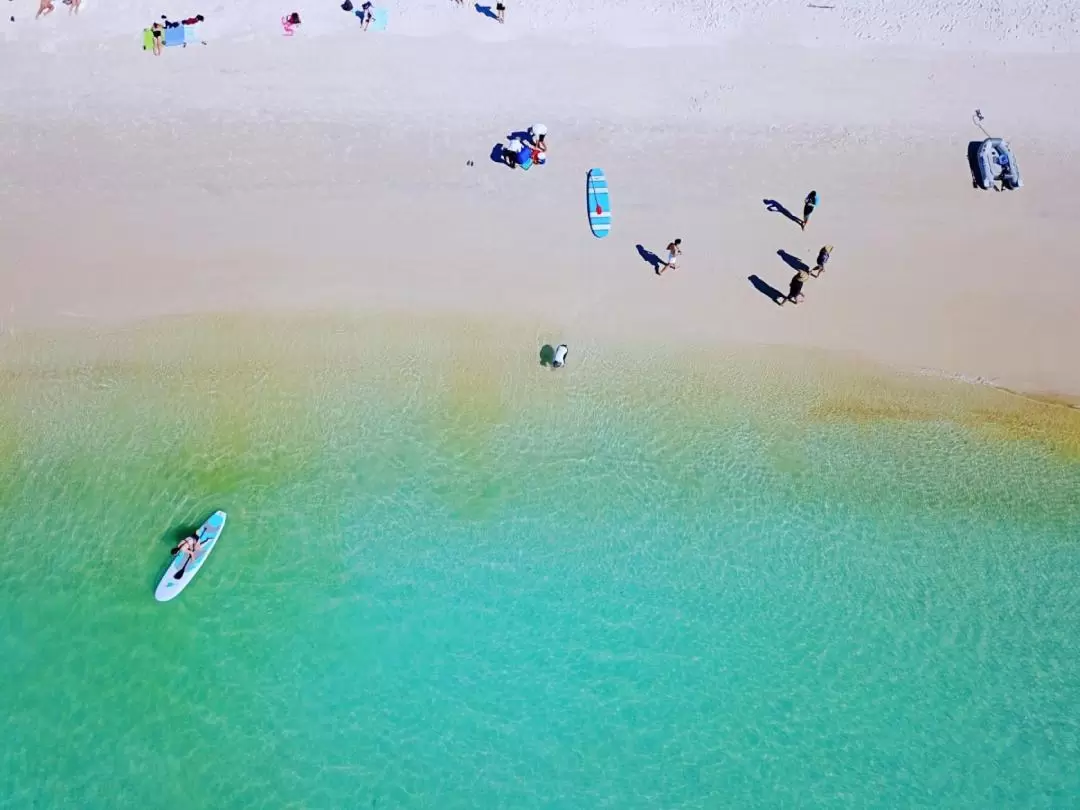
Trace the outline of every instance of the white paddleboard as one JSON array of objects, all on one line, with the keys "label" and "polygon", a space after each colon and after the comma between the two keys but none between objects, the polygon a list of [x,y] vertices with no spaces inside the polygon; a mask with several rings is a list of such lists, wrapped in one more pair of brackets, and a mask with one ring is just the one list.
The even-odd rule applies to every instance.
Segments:
[{"label": "white paddleboard", "polygon": [[[161,602],[170,601],[184,590],[201,568],[216,545],[226,521],[226,512],[218,510],[197,531],[196,536],[202,544],[202,550],[184,567],[185,563],[190,555],[186,553],[177,553],[155,589],[155,599]],[[176,575],[183,568],[184,574],[177,580]]]}]

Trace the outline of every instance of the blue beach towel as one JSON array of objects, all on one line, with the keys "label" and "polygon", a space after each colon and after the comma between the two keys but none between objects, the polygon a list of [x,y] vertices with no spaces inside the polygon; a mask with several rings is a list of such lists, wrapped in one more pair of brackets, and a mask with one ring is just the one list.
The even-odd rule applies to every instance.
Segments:
[{"label": "blue beach towel", "polygon": [[183,26],[176,26],[178,27],[166,28],[163,37],[165,47],[180,46],[185,45],[185,35]]},{"label": "blue beach towel", "polygon": [[368,29],[370,31],[385,31],[387,27],[389,14],[388,9],[382,8],[375,8],[373,11],[373,17]]}]

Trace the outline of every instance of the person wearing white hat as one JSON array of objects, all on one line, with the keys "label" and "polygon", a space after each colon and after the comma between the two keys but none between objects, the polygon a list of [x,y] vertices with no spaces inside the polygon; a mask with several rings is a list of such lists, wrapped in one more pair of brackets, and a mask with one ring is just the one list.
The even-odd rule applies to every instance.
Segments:
[{"label": "person wearing white hat", "polygon": [[533,148],[541,152],[546,151],[547,147],[545,140],[547,132],[547,127],[542,124],[535,124],[529,128],[528,133]]},{"label": "person wearing white hat", "polygon": [[518,138],[513,137],[508,140],[506,145],[503,149],[503,155],[504,161],[512,168],[516,168],[518,161],[518,156],[524,146]]}]

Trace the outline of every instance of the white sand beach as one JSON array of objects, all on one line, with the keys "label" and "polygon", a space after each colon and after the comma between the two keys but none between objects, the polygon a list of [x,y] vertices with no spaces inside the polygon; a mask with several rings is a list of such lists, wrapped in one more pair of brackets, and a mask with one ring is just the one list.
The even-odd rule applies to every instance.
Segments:
[{"label": "white sand beach", "polygon": [[[510,0],[506,25],[454,2],[390,2],[388,30],[367,33],[333,1],[313,7],[236,2],[208,9],[174,4],[142,11],[131,1],[90,0],[77,17],[58,2],[52,16],[36,21],[34,0],[13,0],[0,32],[0,175],[0,319],[7,341],[39,326],[98,324],[204,311],[305,309],[477,315],[528,322],[577,346],[608,338],[678,344],[788,345],[838,351],[903,369],[930,369],[1039,393],[1079,396],[1080,275],[1073,266],[1080,174],[1075,158],[1080,130],[1080,12],[1068,6],[980,0],[790,3],[667,2],[644,7],[616,0],[547,4]],[[972,189],[967,144],[984,137],[971,118],[978,107],[988,132],[1010,139],[1025,177],[1025,188],[1004,194]],[[523,173],[492,161],[491,149],[511,131],[539,121],[549,126],[550,163]],[[141,50],[141,30],[161,15],[205,15],[200,43],[154,56]],[[803,305],[776,307],[748,278],[784,291],[793,272],[778,250],[811,264],[821,244],[836,246],[826,275],[808,282]],[[602,166],[610,179],[615,226],[606,240],[590,235],[584,208],[585,172]],[[636,246],[658,253],[677,236],[686,251],[679,269],[657,277]],[[823,197],[806,232],[762,202],[775,199],[797,215],[810,188]],[[283,37],[279,18],[295,9],[304,20],[294,37]]]}]

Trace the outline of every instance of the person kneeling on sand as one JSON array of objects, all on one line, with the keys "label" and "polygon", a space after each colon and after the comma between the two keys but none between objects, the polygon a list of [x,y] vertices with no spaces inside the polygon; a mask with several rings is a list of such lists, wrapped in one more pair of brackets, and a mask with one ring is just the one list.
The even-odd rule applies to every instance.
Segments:
[{"label": "person kneeling on sand", "polygon": [[534,150],[542,152],[547,150],[546,138],[547,128],[544,124],[537,124],[530,127],[527,133],[530,140],[530,144]]},{"label": "person kneeling on sand", "polygon": [[502,157],[504,162],[512,168],[516,168],[518,161],[518,155],[525,146],[518,138],[510,138],[507,142],[502,151]]}]

